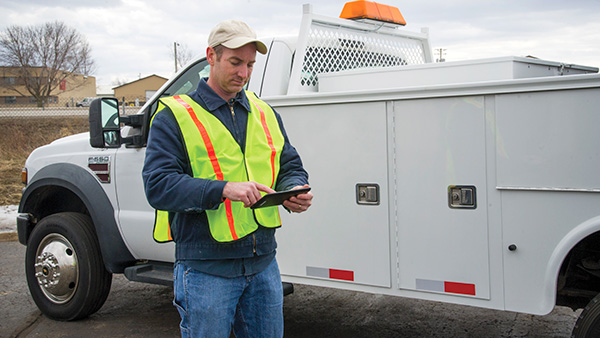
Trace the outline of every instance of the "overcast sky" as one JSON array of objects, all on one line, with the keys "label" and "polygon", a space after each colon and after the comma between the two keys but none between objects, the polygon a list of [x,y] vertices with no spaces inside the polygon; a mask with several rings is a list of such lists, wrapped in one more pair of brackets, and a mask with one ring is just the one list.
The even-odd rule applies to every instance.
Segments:
[{"label": "overcast sky", "polygon": [[[74,28],[84,35],[91,46],[96,68],[97,85],[113,87],[118,80],[126,82],[154,74],[169,78],[175,72],[172,54],[174,41],[186,46],[197,55],[204,54],[209,31],[217,23],[226,19],[236,19],[246,21],[256,30],[259,37],[297,34],[300,25],[303,3],[312,3],[314,14],[338,17],[345,3],[340,0],[180,0],[176,1],[162,0],[54,0],[0,0],[0,30],[12,25],[30,25],[59,20]],[[476,0],[380,0],[379,2],[398,7],[407,22],[406,30],[420,31],[422,27],[429,27],[431,47],[435,49],[444,48],[446,61],[503,56],[531,56],[554,61],[600,67],[600,0],[500,0],[496,1]]]}]

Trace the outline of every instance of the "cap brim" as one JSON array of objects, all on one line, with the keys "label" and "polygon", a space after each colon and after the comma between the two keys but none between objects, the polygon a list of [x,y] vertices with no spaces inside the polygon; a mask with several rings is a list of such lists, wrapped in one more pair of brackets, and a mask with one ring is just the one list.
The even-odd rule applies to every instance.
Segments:
[{"label": "cap brim", "polygon": [[241,47],[250,43],[255,43],[258,52],[262,54],[266,54],[268,50],[265,44],[259,40],[246,37],[237,37],[223,43],[221,44],[224,46],[231,49],[236,49]]}]

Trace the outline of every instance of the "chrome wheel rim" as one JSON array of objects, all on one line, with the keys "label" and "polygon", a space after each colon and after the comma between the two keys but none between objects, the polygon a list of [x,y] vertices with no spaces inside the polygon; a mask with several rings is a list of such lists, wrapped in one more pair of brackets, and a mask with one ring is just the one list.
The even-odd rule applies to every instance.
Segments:
[{"label": "chrome wheel rim", "polygon": [[61,304],[68,302],[73,296],[77,289],[78,283],[79,267],[76,253],[71,243],[63,236],[59,234],[54,233],[45,236],[39,245],[36,254],[36,259],[34,264],[35,270],[35,276],[38,282],[39,287],[47,298],[54,303]]}]

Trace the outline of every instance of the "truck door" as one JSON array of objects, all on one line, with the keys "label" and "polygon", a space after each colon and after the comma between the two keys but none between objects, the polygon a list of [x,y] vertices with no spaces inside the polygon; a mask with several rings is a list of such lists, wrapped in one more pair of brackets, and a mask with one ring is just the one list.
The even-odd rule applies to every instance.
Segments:
[{"label": "truck door", "polygon": [[486,194],[486,122],[483,96],[404,100],[393,103],[394,149],[394,160],[393,179],[395,183],[395,200],[392,204],[397,240],[398,280],[400,289],[449,294],[488,299],[489,289],[488,224]]},{"label": "truck door", "polygon": [[[391,285],[390,268],[390,237],[388,197],[387,127],[386,102],[309,104],[278,105],[279,101],[267,99],[282,116],[290,141],[297,149],[310,176],[309,180],[315,197],[311,208],[308,212],[300,214],[288,214],[281,209],[283,227],[277,231],[278,249],[278,259],[283,278],[293,281],[293,277],[307,278],[316,283],[351,283],[387,287]],[[363,205],[357,201],[360,187],[368,187],[374,201]]]},{"label": "truck door", "polygon": [[[161,261],[174,261],[174,242],[159,244],[153,240],[153,229],[155,217],[155,211],[148,203],[145,195],[142,178],[142,171],[145,155],[145,148],[128,148],[123,145],[118,149],[116,166],[117,192],[119,207],[119,219],[123,236],[128,242],[129,249],[138,258]],[[206,60],[202,59],[183,72],[172,82],[160,90],[162,96],[169,96],[188,93],[196,88],[201,77],[208,76],[208,64]],[[149,110],[148,114],[155,113],[158,105],[157,98],[142,109]]]}]

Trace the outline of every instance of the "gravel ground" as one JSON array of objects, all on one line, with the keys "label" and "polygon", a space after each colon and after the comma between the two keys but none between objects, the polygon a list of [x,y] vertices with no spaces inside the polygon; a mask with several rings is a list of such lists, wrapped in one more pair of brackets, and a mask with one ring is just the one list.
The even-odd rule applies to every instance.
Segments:
[{"label": "gravel ground", "polygon": [[[563,307],[556,307],[552,313],[546,316],[537,316],[416,300],[300,285],[295,285],[295,292],[284,301],[285,338],[322,337],[351,337],[355,338],[370,337],[497,337],[558,338],[569,337],[572,328],[581,310],[576,311]],[[49,320],[40,314],[30,296],[25,283],[23,261],[25,247],[13,240],[0,244],[0,288],[0,319],[0,337],[103,337],[107,336],[124,337],[177,337],[179,316],[171,304],[171,288],[127,281],[123,275],[114,275],[110,298],[99,312],[84,320],[66,323]],[[0,206],[0,235],[16,232],[17,206]]]},{"label": "gravel ground", "polygon": [[[537,316],[469,307],[425,301],[309,286],[296,284],[294,293],[284,298],[285,338],[323,337],[328,338],[394,338],[399,337],[420,338],[568,338],[579,312],[563,307],[557,307],[548,316]],[[0,242],[0,328],[0,337],[15,338],[52,338],[56,337],[73,338],[119,337],[134,338],[156,338],[180,337],[178,326],[180,318],[172,302],[172,287],[131,282],[122,275],[114,275],[110,294],[104,306],[96,313],[85,319],[72,322],[53,321],[42,315],[34,303],[27,288],[23,260],[26,247],[16,242]]]}]

